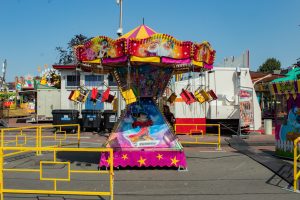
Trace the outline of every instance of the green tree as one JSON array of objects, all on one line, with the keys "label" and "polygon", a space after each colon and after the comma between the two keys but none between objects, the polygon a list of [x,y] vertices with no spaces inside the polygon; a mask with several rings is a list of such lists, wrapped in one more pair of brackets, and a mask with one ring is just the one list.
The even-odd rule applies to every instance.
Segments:
[{"label": "green tree", "polygon": [[281,65],[280,61],[274,58],[269,58],[260,66],[259,67],[258,71],[261,72],[273,72],[273,70],[279,70],[281,69]]},{"label": "green tree", "polygon": [[58,60],[57,64],[70,64],[75,62],[75,59],[73,49],[74,46],[83,44],[90,39],[88,37],[81,34],[77,34],[79,35],[76,35],[72,38],[71,39],[67,44],[67,48],[66,49],[60,46],[55,48],[56,51],[58,51]]},{"label": "green tree", "polygon": [[298,58],[296,63],[294,65],[295,67],[299,67],[300,69],[300,58]]}]

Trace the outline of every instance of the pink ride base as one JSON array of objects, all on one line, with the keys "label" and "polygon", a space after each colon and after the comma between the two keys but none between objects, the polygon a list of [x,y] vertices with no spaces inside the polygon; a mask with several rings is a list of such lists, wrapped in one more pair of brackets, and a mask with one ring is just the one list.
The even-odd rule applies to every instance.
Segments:
[{"label": "pink ride base", "polygon": [[[176,167],[187,168],[186,158],[184,152],[185,151],[155,150],[143,150],[145,151],[138,150],[140,151],[129,150],[127,151],[122,150],[118,151],[114,151],[114,158],[113,163],[114,167],[144,167]],[[108,161],[109,153],[102,153],[99,165],[101,167],[107,167],[109,166]]]}]

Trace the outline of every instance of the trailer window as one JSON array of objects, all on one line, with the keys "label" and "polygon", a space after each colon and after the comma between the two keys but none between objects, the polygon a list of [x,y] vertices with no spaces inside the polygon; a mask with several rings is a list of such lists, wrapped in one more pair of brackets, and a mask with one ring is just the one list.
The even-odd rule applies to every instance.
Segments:
[{"label": "trailer window", "polygon": [[74,76],[76,75],[67,75],[67,79],[66,86],[69,87],[75,87],[80,86],[80,75]]},{"label": "trailer window", "polygon": [[86,75],[85,78],[85,85],[88,86],[92,86],[96,87],[101,86],[103,85],[104,79],[103,75]]}]

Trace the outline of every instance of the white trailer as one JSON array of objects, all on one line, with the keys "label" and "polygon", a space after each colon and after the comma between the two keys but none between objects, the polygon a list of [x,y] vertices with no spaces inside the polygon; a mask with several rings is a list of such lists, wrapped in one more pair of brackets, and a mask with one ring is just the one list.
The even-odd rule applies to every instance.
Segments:
[{"label": "white trailer", "polygon": [[57,109],[61,109],[61,94],[60,89],[37,89],[37,121],[52,121],[53,117],[52,116],[52,110]]},{"label": "white trailer", "polygon": [[[211,71],[202,73],[195,75],[189,80],[178,81],[172,86],[177,96],[175,104],[171,107],[176,119],[176,123],[190,123],[197,122],[195,123],[212,122],[224,122],[233,120],[238,121],[240,118],[240,107],[242,99],[237,95],[242,91],[251,91],[252,95],[250,105],[251,103],[252,108],[250,129],[255,130],[259,130],[261,127],[261,111],[253,85],[250,75],[249,68],[240,68],[240,69],[220,67],[216,67]],[[187,105],[180,96],[182,89],[187,87],[189,82],[191,86],[189,91],[194,92],[199,87],[206,90],[213,90],[217,95],[218,99],[210,102],[201,104],[198,102]]]}]

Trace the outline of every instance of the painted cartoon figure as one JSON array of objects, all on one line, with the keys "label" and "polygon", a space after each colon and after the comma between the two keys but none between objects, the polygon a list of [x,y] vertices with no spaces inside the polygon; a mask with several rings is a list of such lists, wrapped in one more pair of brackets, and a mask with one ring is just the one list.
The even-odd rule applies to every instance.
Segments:
[{"label": "painted cartoon figure", "polygon": [[100,43],[100,47],[98,57],[101,58],[107,57],[108,52],[109,48],[108,41],[106,40],[102,40]]},{"label": "painted cartoon figure", "polygon": [[284,140],[282,141],[288,140],[292,141],[296,138],[300,136],[300,109],[297,107],[293,107],[290,111],[288,115],[287,123],[286,125],[282,125],[280,130],[279,137],[280,135],[280,140]]},{"label": "painted cartoon figure", "polygon": [[155,40],[151,41],[151,42],[145,51],[148,57],[149,56],[158,56],[160,45],[159,46],[159,42],[158,40]]},{"label": "painted cartoon figure", "polygon": [[172,41],[168,40],[167,42],[163,43],[160,54],[162,55],[160,56],[165,56],[172,57],[173,55],[174,43]]},{"label": "painted cartoon figure", "polygon": [[140,112],[137,117],[135,122],[132,125],[133,128],[140,127],[140,131],[139,132],[135,134],[129,135],[130,140],[135,143],[135,142],[140,141],[145,141],[153,140],[153,139],[149,134],[149,126],[151,126],[153,125],[153,121],[150,119],[148,117],[147,113],[143,112]]},{"label": "painted cartoon figure", "polygon": [[149,45],[146,51],[148,56],[161,56],[172,57],[173,53],[173,51],[174,45],[172,41],[167,41],[163,43],[162,43],[158,40],[153,40]]}]

